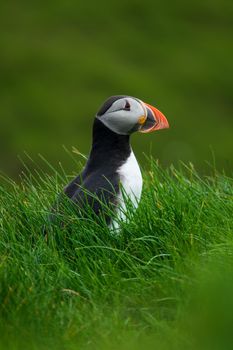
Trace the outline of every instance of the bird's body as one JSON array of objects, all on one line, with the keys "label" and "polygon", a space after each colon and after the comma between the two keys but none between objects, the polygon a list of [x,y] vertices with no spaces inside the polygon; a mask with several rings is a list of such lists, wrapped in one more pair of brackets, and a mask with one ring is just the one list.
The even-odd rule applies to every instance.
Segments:
[{"label": "bird's body", "polygon": [[[138,164],[130,145],[130,134],[134,131],[148,132],[157,129],[168,127],[166,119],[161,112],[137,99],[126,96],[113,96],[105,102],[97,114],[94,121],[92,139],[92,146],[90,154],[84,170],[69,184],[65,187],[64,192],[79,209],[84,208],[88,204],[97,216],[101,215],[112,229],[118,228],[119,222],[116,217],[125,220],[126,202],[129,200],[136,209],[140,200],[142,189],[142,175]],[[116,216],[112,216],[110,212],[116,212]],[[111,211],[105,209],[110,207]],[[156,112],[158,119],[156,119]]]},{"label": "bird's body", "polygon": [[[103,210],[103,205],[113,203],[118,212],[118,216],[124,220],[125,204],[127,198],[131,200],[134,207],[137,207],[141,195],[142,187],[142,175],[137,161],[131,147],[128,135],[119,135],[106,128],[97,118],[94,123],[93,134],[93,142],[91,151],[86,165],[82,173],[77,177],[66,187],[64,191],[67,196],[72,199],[75,203],[80,204],[83,200],[87,198],[89,203],[93,207],[96,214]],[[115,223],[109,217],[105,217],[107,222],[111,227],[119,226]],[[98,201],[95,197],[96,196],[102,200]],[[91,196],[86,196],[89,192]]]}]

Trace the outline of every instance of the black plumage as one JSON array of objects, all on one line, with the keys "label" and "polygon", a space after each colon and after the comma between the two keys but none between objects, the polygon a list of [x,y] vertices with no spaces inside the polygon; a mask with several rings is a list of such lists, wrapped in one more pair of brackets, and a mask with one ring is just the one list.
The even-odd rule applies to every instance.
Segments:
[{"label": "black plumage", "polygon": [[[130,154],[131,150],[129,140],[129,135],[124,135],[116,134],[105,126],[99,119],[95,118],[93,126],[92,140],[93,141],[89,158],[83,171],[65,187],[64,192],[66,196],[70,198],[72,202],[77,206],[77,210],[89,204],[96,215],[102,213],[107,224],[111,224],[111,218],[104,208],[105,206],[110,207],[117,204],[117,196],[119,193],[119,175],[116,170],[126,161]],[[59,196],[52,210],[49,218],[50,222],[54,222],[56,219],[56,213],[59,213]]]}]

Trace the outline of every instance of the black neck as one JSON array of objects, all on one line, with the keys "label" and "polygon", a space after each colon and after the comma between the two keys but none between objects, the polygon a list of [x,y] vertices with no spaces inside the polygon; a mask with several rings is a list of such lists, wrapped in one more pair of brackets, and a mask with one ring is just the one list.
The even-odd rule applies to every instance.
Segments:
[{"label": "black neck", "polygon": [[93,137],[92,147],[88,161],[88,165],[93,167],[98,166],[98,168],[101,164],[113,166],[113,165],[120,166],[129,156],[131,152],[130,142],[129,135],[121,135],[116,133],[112,131],[108,128],[99,120],[95,118],[93,129],[93,133],[92,137]]}]

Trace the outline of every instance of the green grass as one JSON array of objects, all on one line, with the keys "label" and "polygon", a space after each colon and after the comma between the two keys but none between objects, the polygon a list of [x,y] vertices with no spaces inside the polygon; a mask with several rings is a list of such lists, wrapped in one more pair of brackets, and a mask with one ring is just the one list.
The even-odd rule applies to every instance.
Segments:
[{"label": "green grass", "polygon": [[232,179],[214,171],[209,177],[200,178],[192,166],[182,165],[179,170],[172,167],[165,171],[152,161],[144,175],[143,198],[135,215],[129,210],[130,222],[122,225],[122,232],[116,236],[103,225],[96,224],[91,220],[80,220],[70,211],[67,215],[67,225],[63,230],[55,226],[49,230],[49,238],[47,243],[41,234],[47,211],[60,189],[70,179],[62,172],[55,172],[54,176],[35,174],[24,177],[19,185],[6,178],[0,188],[0,335],[0,349],[184,349],[227,348],[231,341],[231,327],[233,319],[233,214],[233,192]]}]

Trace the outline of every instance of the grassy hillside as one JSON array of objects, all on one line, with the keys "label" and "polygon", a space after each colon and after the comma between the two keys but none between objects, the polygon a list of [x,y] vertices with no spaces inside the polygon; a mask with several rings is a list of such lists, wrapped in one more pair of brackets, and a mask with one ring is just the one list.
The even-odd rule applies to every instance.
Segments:
[{"label": "grassy hillside", "polygon": [[67,224],[65,228],[54,227],[50,229],[47,243],[41,235],[41,228],[45,222],[46,212],[63,184],[69,180],[61,170],[52,176],[34,177],[30,174],[17,185],[7,178],[0,191],[0,349],[155,349],[227,349],[232,343],[233,300],[233,273],[233,194],[232,179],[213,171],[209,177],[200,178],[191,165],[181,166],[179,170],[172,167],[165,172],[152,161],[148,171],[144,173],[144,186],[143,197],[136,214],[129,210],[130,222],[122,225],[122,231],[117,235],[110,233],[107,227],[96,224],[90,220],[80,220],[71,212],[66,216]]}]

